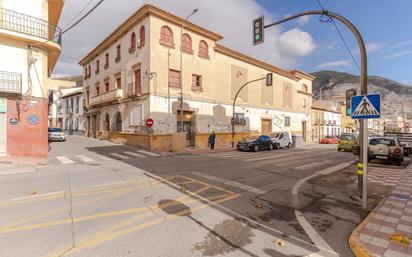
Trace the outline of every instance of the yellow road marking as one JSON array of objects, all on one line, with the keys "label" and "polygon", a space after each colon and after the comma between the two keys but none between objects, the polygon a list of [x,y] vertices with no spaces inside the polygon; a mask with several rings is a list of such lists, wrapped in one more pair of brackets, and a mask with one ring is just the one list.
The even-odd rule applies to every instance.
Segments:
[{"label": "yellow road marking", "polygon": [[[71,207],[66,205],[66,206],[53,210],[54,211],[44,212],[39,214],[25,219],[21,219],[7,224],[4,226],[0,227],[0,232],[4,229],[10,228],[13,227],[26,223],[40,219],[46,217],[61,213],[65,211]],[[104,198],[94,199],[83,201],[77,204],[73,204],[73,207],[79,207],[94,203],[97,203],[102,201],[106,201],[109,199],[106,197]],[[118,197],[127,193],[128,192],[120,192],[109,196],[111,200],[112,200]]]},{"label": "yellow road marking", "polygon": [[[160,206],[156,205],[152,205],[154,206],[134,208],[122,210],[113,211],[100,213],[96,214],[88,215],[82,217],[74,218],[73,221],[74,223],[97,219],[102,218],[122,215],[145,211],[156,210],[162,208],[168,207],[168,205],[164,205]],[[70,218],[61,220],[39,223],[25,226],[17,227],[10,227],[0,228],[0,234],[10,233],[19,231],[23,231],[41,228],[59,225],[71,223],[72,219]],[[207,186],[194,192],[196,194],[206,190],[210,187]],[[190,197],[189,195],[185,195],[179,198],[185,199]]]},{"label": "yellow road marking", "polygon": [[[103,189],[87,191],[74,193],[73,192],[72,197],[84,196],[100,194],[117,192],[132,191],[136,189],[140,189],[150,187],[156,185],[160,185],[163,181],[159,181],[155,180],[156,181],[144,181],[135,185],[132,186],[134,187],[130,187],[130,184],[126,184],[121,187],[118,186],[113,189]],[[33,203],[42,201],[59,199],[64,198],[64,197],[66,193],[64,191],[63,193],[47,196],[24,200],[24,199],[17,201],[11,201],[0,204],[0,207],[12,206],[13,205],[18,205],[26,203]],[[171,179],[176,176],[172,176],[174,177],[168,178]]]},{"label": "yellow road marking", "polygon": [[[136,221],[136,219],[141,218],[142,215],[140,215],[120,224],[114,226],[115,228],[108,229],[105,231],[99,232],[97,233],[89,239],[87,239],[82,242],[77,243],[75,248],[68,247],[63,250],[59,251],[48,256],[49,257],[57,257],[62,255],[60,254],[70,251],[70,253],[81,251],[83,249],[92,247],[107,241],[115,239],[115,238],[129,234],[133,232],[159,224],[169,220],[173,220],[185,215],[189,214],[202,209],[209,207],[212,203],[202,204],[201,204],[193,208],[166,215],[165,217],[159,218],[131,227],[111,233],[109,232],[116,230],[120,225],[120,228],[125,226],[131,223]],[[234,193],[226,197],[213,202],[216,203],[222,203],[222,202],[234,199],[240,196],[240,194]],[[110,233],[105,233],[107,231]]]}]

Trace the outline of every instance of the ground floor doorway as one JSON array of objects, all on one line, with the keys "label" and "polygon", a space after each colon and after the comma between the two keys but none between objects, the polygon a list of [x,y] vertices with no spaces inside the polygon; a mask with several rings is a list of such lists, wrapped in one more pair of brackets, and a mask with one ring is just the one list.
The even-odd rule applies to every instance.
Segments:
[{"label": "ground floor doorway", "polygon": [[264,134],[268,135],[268,134],[272,132],[272,119],[262,119],[261,122],[261,133]]},{"label": "ground floor doorway", "polygon": [[302,138],[303,142],[306,142],[307,130],[307,121],[302,121]]},{"label": "ground floor doorway", "polygon": [[[195,146],[195,131],[193,117],[194,116],[192,111],[183,111],[183,130],[186,134],[186,146]],[[177,131],[182,131],[181,124],[181,116],[179,111],[178,110],[177,121]]]}]

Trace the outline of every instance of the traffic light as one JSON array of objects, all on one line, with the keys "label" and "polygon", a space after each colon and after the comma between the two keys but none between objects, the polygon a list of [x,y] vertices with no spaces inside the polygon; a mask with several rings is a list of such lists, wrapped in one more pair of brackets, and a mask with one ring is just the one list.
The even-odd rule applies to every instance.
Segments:
[{"label": "traffic light", "polygon": [[253,45],[257,45],[263,43],[264,41],[264,17],[262,16],[259,17],[253,20]]},{"label": "traffic light", "polygon": [[351,99],[353,95],[354,97],[357,93],[356,89],[350,89],[346,91],[346,116],[351,116],[352,112],[351,107]]},{"label": "traffic light", "polygon": [[267,73],[266,78],[266,86],[268,86],[268,87],[273,85],[273,73]]}]

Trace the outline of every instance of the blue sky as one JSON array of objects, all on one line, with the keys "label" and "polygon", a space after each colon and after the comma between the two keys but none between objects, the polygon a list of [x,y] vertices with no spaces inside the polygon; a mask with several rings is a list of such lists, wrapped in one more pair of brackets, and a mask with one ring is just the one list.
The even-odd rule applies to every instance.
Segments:
[{"label": "blue sky", "polygon": [[[360,74],[345,48],[332,23],[319,22],[318,16],[292,21],[266,30],[265,43],[258,46],[252,46],[252,20],[260,15],[264,14],[266,23],[306,10],[320,9],[316,0],[172,0],[106,0],[95,11],[76,27],[63,36],[63,51],[54,71],[54,76],[81,74],[82,70],[77,62],[82,58],[132,14],[145,3],[153,4],[182,17],[186,17],[195,7],[200,11],[191,17],[191,21],[220,34],[225,38],[219,43],[285,69],[300,69],[307,72],[322,70],[334,70]],[[412,85],[412,31],[410,18],[412,11],[412,0],[398,0],[394,1],[382,0],[321,0],[324,7],[329,10],[343,15],[359,28],[368,49],[368,57],[369,75],[378,75]],[[59,24],[62,27],[66,27],[74,17],[89,1],[79,0],[66,1]],[[338,22],[344,37],[355,57],[359,59],[357,45],[351,32]],[[99,0],[90,2],[89,8]]]},{"label": "blue sky", "polygon": [[[405,83],[412,84],[412,23],[410,19],[412,11],[412,1],[406,0],[387,1],[383,0],[364,0],[326,1],[320,1],[325,9],[338,13],[350,20],[359,29],[368,48],[368,75],[378,75]],[[297,66],[306,71],[313,71],[325,69],[335,70],[358,74],[359,72],[346,49],[332,23],[320,23],[317,16],[312,16],[307,23],[301,26],[302,30],[311,34],[316,47],[310,54],[299,59]],[[257,0],[261,5],[277,19],[292,14],[307,10],[320,9],[316,0]],[[356,42],[350,31],[343,25],[337,22],[348,45],[360,65],[359,55]],[[282,25],[283,29],[290,29],[296,26],[296,22],[291,22]],[[271,33],[269,28],[264,33]]]}]

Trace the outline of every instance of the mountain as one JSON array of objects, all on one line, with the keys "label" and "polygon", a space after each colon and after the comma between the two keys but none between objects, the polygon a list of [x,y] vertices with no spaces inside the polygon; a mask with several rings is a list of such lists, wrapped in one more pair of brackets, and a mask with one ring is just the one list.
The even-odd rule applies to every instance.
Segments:
[{"label": "mountain", "polygon": [[[380,93],[382,96],[381,111],[383,115],[390,116],[397,115],[401,115],[401,103],[403,103],[404,111],[406,114],[412,113],[412,86],[408,86],[398,82],[385,78],[377,76],[368,76],[368,93]],[[312,89],[313,87],[314,98],[319,99],[319,90],[323,85],[322,92],[322,99],[329,99],[333,96],[340,95],[345,95],[346,90],[353,88],[358,89],[358,95],[360,92],[360,81],[359,76],[341,72],[331,71],[319,71],[319,72],[310,73],[317,78],[313,82]]]}]

